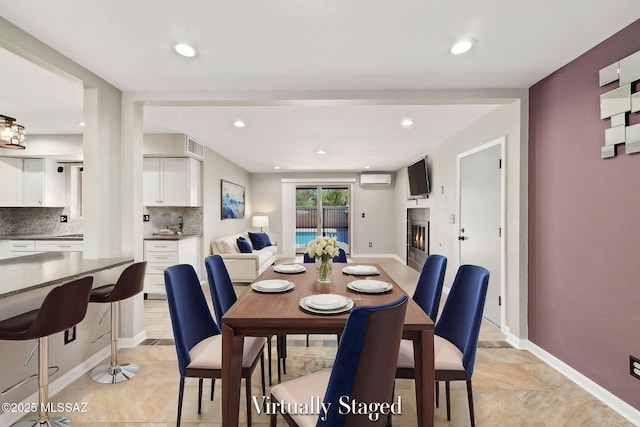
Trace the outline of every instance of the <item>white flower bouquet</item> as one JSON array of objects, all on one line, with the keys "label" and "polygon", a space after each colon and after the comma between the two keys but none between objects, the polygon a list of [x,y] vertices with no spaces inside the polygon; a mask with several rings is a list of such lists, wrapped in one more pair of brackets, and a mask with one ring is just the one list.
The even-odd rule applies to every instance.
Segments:
[{"label": "white flower bouquet", "polygon": [[316,239],[310,241],[307,246],[306,253],[317,260],[320,261],[317,266],[318,274],[318,281],[323,282],[331,282],[332,264],[332,260],[339,252],[339,246],[336,237],[317,236]]}]

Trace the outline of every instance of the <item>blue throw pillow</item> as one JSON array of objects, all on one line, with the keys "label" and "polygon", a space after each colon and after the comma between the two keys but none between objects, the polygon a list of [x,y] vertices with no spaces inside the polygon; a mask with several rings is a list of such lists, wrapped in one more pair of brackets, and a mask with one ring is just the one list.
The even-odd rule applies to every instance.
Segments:
[{"label": "blue throw pillow", "polygon": [[237,238],[237,244],[239,249],[241,253],[252,253],[252,249],[251,244],[243,237],[241,236]]},{"label": "blue throw pillow", "polygon": [[250,232],[248,233],[254,248],[257,250],[259,250],[272,245],[269,238],[267,234],[263,232],[259,233]]}]

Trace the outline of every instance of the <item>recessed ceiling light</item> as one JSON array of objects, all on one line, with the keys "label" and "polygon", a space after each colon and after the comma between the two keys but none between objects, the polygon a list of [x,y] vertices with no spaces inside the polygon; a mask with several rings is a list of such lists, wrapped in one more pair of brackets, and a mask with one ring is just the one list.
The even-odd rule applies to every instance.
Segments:
[{"label": "recessed ceiling light", "polygon": [[370,166],[364,166],[364,169],[370,169]]},{"label": "recessed ceiling light", "polygon": [[454,44],[451,49],[451,53],[455,55],[457,55],[465,53],[470,50],[473,46],[474,45],[474,41],[470,39],[466,39],[468,40],[462,40]]},{"label": "recessed ceiling light", "polygon": [[406,127],[410,127],[414,124],[414,120],[410,118],[406,118],[401,121],[401,126]]},{"label": "recessed ceiling light", "polygon": [[78,121],[77,123],[80,127],[84,127],[85,126],[85,122],[83,121]]},{"label": "recessed ceiling light", "polygon": [[326,151],[322,150],[317,150],[316,153],[317,154],[323,155],[326,154]]},{"label": "recessed ceiling light", "polygon": [[280,166],[274,166],[274,169],[279,170],[280,168]]},{"label": "recessed ceiling light", "polygon": [[246,123],[243,121],[239,119],[238,119],[233,122],[233,125],[238,128],[242,128],[246,126]]},{"label": "recessed ceiling light", "polygon": [[196,52],[195,48],[190,45],[182,43],[179,43],[174,46],[174,50],[179,54],[182,56],[190,58],[195,56]]}]

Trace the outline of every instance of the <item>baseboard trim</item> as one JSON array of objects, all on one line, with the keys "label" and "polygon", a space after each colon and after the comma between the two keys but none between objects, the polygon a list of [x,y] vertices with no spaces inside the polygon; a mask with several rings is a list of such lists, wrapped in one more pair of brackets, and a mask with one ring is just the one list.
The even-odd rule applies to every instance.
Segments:
[{"label": "baseboard trim", "polygon": [[391,257],[392,258],[403,264],[406,264],[406,260],[394,254],[392,254]]},{"label": "baseboard trim", "polygon": [[528,341],[523,339],[521,339],[514,335],[510,333],[510,329],[508,327],[504,327],[501,331],[506,336],[505,340],[511,345],[515,348],[519,350],[526,350]]},{"label": "baseboard trim", "polygon": [[[110,357],[110,345],[105,347],[81,363],[50,383],[48,388],[50,397],[54,396],[95,367],[103,360]],[[0,425],[11,425],[25,416],[24,412],[14,413],[16,412],[8,412],[0,415]],[[20,402],[25,405],[33,405],[38,403],[38,392],[36,391]],[[37,419],[38,414],[36,412],[31,414]],[[82,402],[72,402],[80,404]]]},{"label": "baseboard trim", "polygon": [[120,337],[118,340],[118,348],[131,348],[135,347],[147,339],[146,333],[144,330],[132,338],[124,338]]},{"label": "baseboard trim", "polygon": [[609,391],[545,350],[528,340],[522,340],[523,348],[529,351],[579,386],[635,425],[640,425],[640,411],[636,409]]},{"label": "baseboard trim", "polygon": [[396,260],[401,263],[405,263],[405,260],[394,254],[360,254],[352,253],[347,256],[350,258],[391,258]]}]

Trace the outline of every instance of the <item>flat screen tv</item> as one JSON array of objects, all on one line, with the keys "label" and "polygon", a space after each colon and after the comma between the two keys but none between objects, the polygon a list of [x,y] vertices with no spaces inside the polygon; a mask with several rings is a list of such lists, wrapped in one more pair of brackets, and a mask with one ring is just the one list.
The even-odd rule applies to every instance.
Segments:
[{"label": "flat screen tv", "polygon": [[408,166],[408,176],[410,195],[409,194],[410,199],[427,198],[430,191],[429,178],[427,163],[427,155],[425,157]]}]

